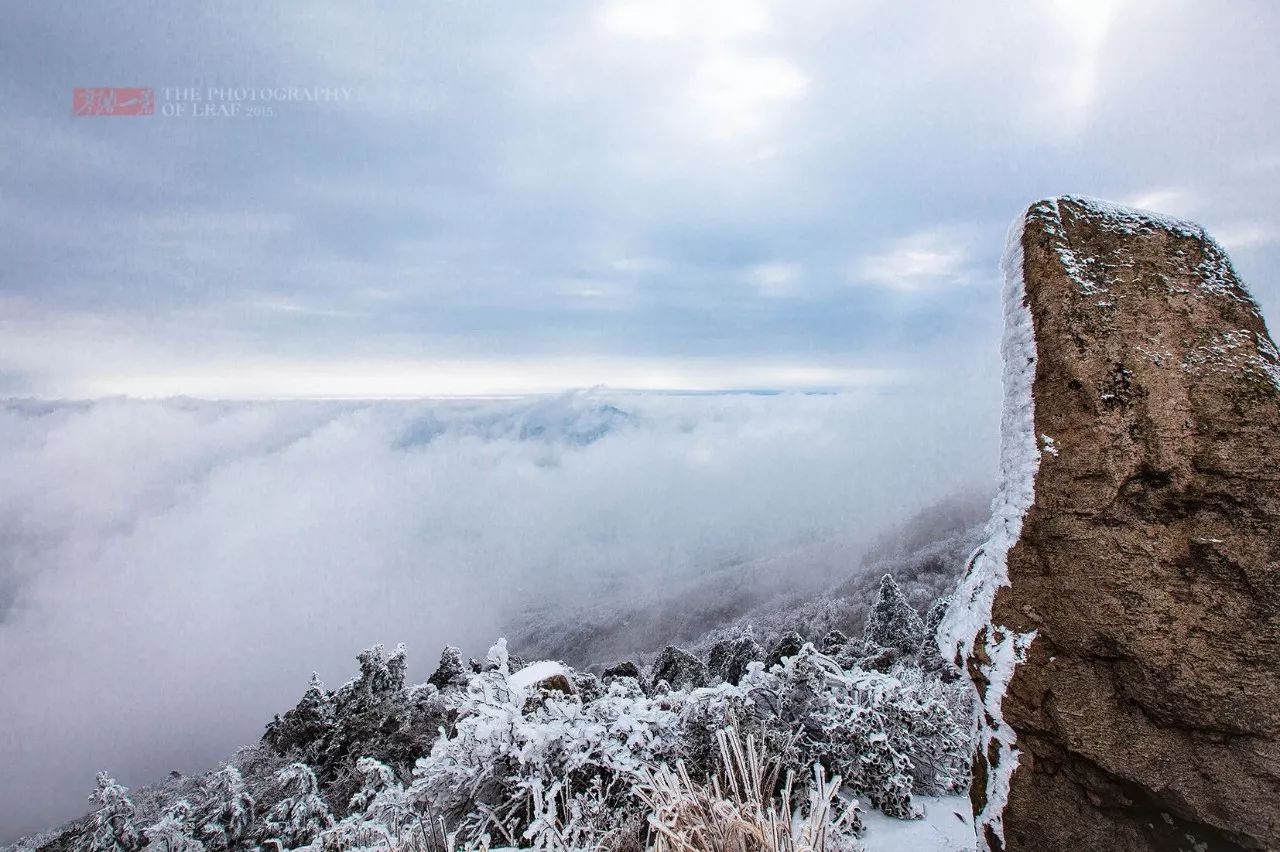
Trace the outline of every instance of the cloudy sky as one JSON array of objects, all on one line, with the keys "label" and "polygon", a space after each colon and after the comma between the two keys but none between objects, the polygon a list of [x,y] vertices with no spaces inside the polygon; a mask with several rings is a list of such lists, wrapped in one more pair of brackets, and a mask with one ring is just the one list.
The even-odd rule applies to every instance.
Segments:
[{"label": "cloudy sky", "polygon": [[[0,227],[7,239],[0,285],[0,393],[11,395],[379,396],[533,390],[600,384],[622,387],[877,386],[959,369],[993,377],[998,321],[994,267],[1007,223],[1028,200],[1065,191],[1104,196],[1202,220],[1220,237],[1272,316],[1280,310],[1278,53],[1279,9],[1264,0],[1225,5],[1151,0],[987,4],[728,0],[489,3],[463,2],[130,4],[35,0],[6,4],[0,34]],[[342,101],[276,103],[271,117],[174,115],[165,88],[345,88]],[[153,86],[157,113],[148,117],[73,117],[72,89],[90,86]]]}]

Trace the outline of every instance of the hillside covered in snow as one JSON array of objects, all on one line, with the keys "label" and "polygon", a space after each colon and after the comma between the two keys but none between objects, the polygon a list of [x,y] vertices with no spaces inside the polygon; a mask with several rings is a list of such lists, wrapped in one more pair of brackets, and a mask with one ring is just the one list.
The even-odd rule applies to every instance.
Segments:
[{"label": "hillside covered in snow", "polygon": [[295,707],[272,720],[259,744],[241,749],[218,769],[193,777],[180,775],[132,794],[104,771],[98,776],[88,816],[60,830],[23,841],[21,850],[125,852],[142,848],[218,852],[256,848],[334,850],[363,848],[423,850],[517,846],[540,850],[678,848],[712,831],[733,849],[764,832],[780,850],[888,849],[899,832],[870,815],[913,822],[930,813],[917,832],[951,832],[964,809],[942,798],[965,789],[970,749],[969,688],[931,640],[948,601],[940,598],[922,618],[890,575],[882,576],[862,633],[854,639],[838,630],[806,636],[792,630],[766,648],[749,626],[709,641],[705,656],[669,645],[648,665],[619,661],[597,674],[550,660],[525,663],[500,639],[479,662],[447,646],[426,683],[406,684],[406,649],[374,647],[358,655],[359,676],[331,691],[315,675]]}]

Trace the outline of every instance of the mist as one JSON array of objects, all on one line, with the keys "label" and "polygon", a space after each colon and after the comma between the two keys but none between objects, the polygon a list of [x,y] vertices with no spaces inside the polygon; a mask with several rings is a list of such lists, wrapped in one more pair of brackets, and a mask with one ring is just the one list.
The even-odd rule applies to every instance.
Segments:
[{"label": "mist", "polygon": [[296,702],[313,668],[333,688],[355,674],[354,654],[373,643],[409,645],[411,678],[429,675],[445,642],[475,654],[529,611],[567,613],[580,604],[637,608],[713,566],[762,557],[817,539],[861,540],[953,489],[987,481],[995,463],[994,417],[985,404],[963,408],[941,395],[871,391],[825,395],[687,395],[580,393],[549,397],[467,401],[226,403],[190,401],[7,402],[0,413],[0,514],[5,532],[0,544],[0,671],[7,686],[0,695],[0,824],[6,839],[80,815],[95,770],[108,769],[130,787],[157,780],[170,770],[199,772],[259,737],[264,723]]}]

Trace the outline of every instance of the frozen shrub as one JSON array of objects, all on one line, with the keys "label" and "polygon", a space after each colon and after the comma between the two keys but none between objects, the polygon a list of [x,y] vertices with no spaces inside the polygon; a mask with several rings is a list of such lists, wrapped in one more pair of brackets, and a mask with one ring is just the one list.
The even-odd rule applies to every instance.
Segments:
[{"label": "frozen shrub", "polygon": [[[838,802],[839,780],[828,782],[821,767],[815,765],[811,784],[795,785],[795,779],[749,735],[743,740],[733,728],[716,733],[720,770],[705,784],[692,779],[684,762],[643,772],[635,790],[649,810],[653,852],[719,852],[723,850],[760,850],[764,852],[856,852],[862,848],[851,836],[860,828],[856,805]],[[807,797],[792,796],[800,786],[807,786]],[[799,808],[792,800],[799,798]]]},{"label": "frozen shrub", "polygon": [[573,690],[577,693],[581,702],[585,704],[596,700],[604,694],[605,687],[600,678],[588,672],[574,672],[572,679]]},{"label": "frozen shrub", "polygon": [[843,632],[837,629],[828,632],[818,644],[817,646],[820,651],[829,656],[835,656],[841,652],[849,643],[849,637]]},{"label": "frozen shrub", "polygon": [[602,675],[602,679],[606,679],[621,677],[629,677],[639,680],[641,675],[639,667],[633,661],[623,661],[605,669]]},{"label": "frozen shrub", "polygon": [[529,702],[525,689],[500,667],[474,675],[469,681],[453,735],[436,743],[429,756],[419,760],[408,798],[416,805],[440,814],[468,841],[490,837],[503,844],[549,848],[587,844],[612,829],[618,809],[631,802],[630,783],[642,766],[673,756],[677,716],[659,699],[650,699],[629,679],[615,680],[601,697],[585,705],[576,696],[547,691],[539,702]]}]

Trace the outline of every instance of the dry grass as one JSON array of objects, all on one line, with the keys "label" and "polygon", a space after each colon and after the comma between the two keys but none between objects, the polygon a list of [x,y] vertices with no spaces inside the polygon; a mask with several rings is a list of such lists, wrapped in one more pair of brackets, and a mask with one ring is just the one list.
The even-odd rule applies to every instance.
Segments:
[{"label": "dry grass", "polygon": [[823,770],[817,765],[807,807],[801,814],[792,812],[793,777],[788,773],[779,789],[780,763],[766,761],[755,738],[749,734],[744,741],[735,730],[716,732],[722,768],[707,786],[692,781],[682,761],[673,769],[665,765],[646,773],[637,791],[651,810],[649,819],[653,852],[827,852],[836,845],[833,841],[852,827],[857,813],[851,804],[840,810],[836,797],[841,779],[826,780]]}]

